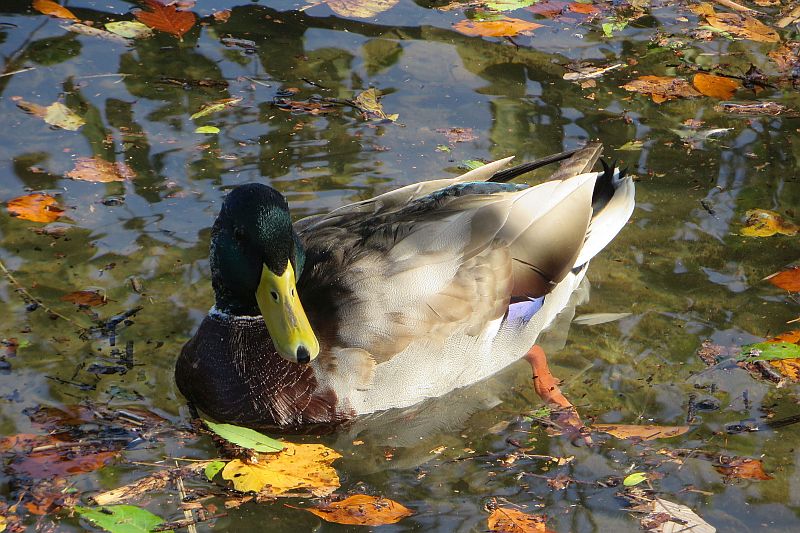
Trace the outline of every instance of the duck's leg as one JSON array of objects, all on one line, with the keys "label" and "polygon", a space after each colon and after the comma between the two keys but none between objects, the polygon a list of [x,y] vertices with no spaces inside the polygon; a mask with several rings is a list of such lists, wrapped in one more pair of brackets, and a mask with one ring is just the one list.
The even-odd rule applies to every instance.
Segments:
[{"label": "duck's leg", "polygon": [[567,432],[581,434],[585,427],[576,409],[570,401],[563,395],[558,386],[558,382],[550,372],[544,351],[540,346],[534,345],[524,356],[531,366],[534,388],[542,400],[551,405],[559,407],[560,413],[557,421]]}]

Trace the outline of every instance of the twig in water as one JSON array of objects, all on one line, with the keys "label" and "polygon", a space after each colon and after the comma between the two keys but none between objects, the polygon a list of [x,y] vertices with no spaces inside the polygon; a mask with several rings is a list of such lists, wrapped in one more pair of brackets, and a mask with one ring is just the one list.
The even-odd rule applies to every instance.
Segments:
[{"label": "twig in water", "polygon": [[[196,522],[193,511],[190,509],[184,508],[182,504],[183,504],[186,498],[186,493],[182,477],[179,471],[175,479],[177,488],[179,492],[181,505],[186,520],[188,521],[187,526],[189,533],[197,533]],[[176,460],[175,463],[176,467],[180,469],[180,466]]]}]

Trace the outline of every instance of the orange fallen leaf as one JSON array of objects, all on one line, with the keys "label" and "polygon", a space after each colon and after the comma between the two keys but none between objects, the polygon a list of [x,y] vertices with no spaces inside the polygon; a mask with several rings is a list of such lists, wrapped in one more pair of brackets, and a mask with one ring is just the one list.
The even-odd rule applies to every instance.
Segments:
[{"label": "orange fallen leaf", "polygon": [[549,531],[545,525],[545,517],[542,515],[533,515],[524,513],[516,509],[512,508],[497,507],[492,512],[488,519],[488,528],[491,532],[498,533],[532,533],[537,532],[548,533]]},{"label": "orange fallen leaf", "polygon": [[796,358],[769,361],[769,364],[773,367],[783,376],[795,382],[800,381],[800,359]]},{"label": "orange fallen leaf", "polygon": [[740,234],[745,236],[754,237],[768,237],[779,233],[788,236],[793,236],[797,234],[800,227],[789,221],[783,218],[780,214],[770,210],[762,209],[751,209],[746,212],[746,220]]},{"label": "orange fallen leaf", "polygon": [[732,98],[736,90],[743,86],[739,80],[730,78],[702,73],[696,73],[691,83],[698,91],[704,95],[724,100],[728,100]]},{"label": "orange fallen leaf", "polygon": [[231,9],[224,9],[226,10],[217,11],[213,12],[212,15],[215,21],[220,23],[224,23],[228,21],[232,13]]},{"label": "orange fallen leaf", "polygon": [[397,523],[404,518],[412,515],[415,513],[399,503],[387,498],[377,497],[366,495],[354,495],[337,502],[333,502],[317,507],[303,509],[329,522],[350,525],[367,525],[374,526]]},{"label": "orange fallen leaf", "polygon": [[800,330],[793,330],[791,331],[785,332],[765,342],[772,343],[787,343],[800,344]]},{"label": "orange fallen leaf", "polygon": [[534,23],[519,19],[506,17],[497,20],[485,21],[477,21],[466,19],[456,23],[453,27],[456,31],[469,36],[492,37],[510,37],[542,27],[541,24]]},{"label": "orange fallen leaf", "polygon": [[762,461],[755,459],[738,458],[725,465],[715,466],[716,470],[727,477],[741,479],[769,480],[774,478],[764,471]]},{"label": "orange fallen leaf", "polygon": [[165,5],[155,0],[146,0],[146,4],[150,11],[138,10],[134,12],[134,16],[141,22],[154,29],[171,34],[182,40],[183,35],[193,27],[196,21],[196,17],[194,13],[190,11],[182,11],[177,9],[175,5]]},{"label": "orange fallen leaf", "polygon": [[73,20],[77,21],[80,20],[69,9],[65,8],[51,0],[34,0],[32,6],[35,9],[41,13],[54,16],[58,18]]},{"label": "orange fallen leaf", "polygon": [[595,14],[600,12],[600,9],[592,4],[574,2],[574,3],[569,4],[568,9],[571,12],[582,14]]},{"label": "orange fallen leaf", "polygon": [[681,426],[634,425],[616,424],[595,424],[590,427],[595,430],[610,434],[620,439],[633,438],[638,438],[642,440],[651,440],[664,438],[668,438],[681,435],[687,432],[691,428],[687,425]]},{"label": "orange fallen leaf", "polygon": [[680,78],[646,75],[631,81],[621,87],[628,91],[649,94],[655,103],[659,103],[681,97],[697,97],[702,95],[685,80]]},{"label": "orange fallen leaf", "polygon": [[106,183],[111,182],[124,181],[135,177],[135,173],[125,162],[118,162],[112,163],[96,156],[94,157],[82,157],[77,159],[75,163],[75,168],[67,173],[66,176],[72,179],[85,181]]},{"label": "orange fallen leaf", "polygon": [[571,3],[560,0],[546,0],[525,8],[528,11],[541,16],[552,19],[561,15],[565,9],[569,7]]},{"label": "orange fallen leaf", "polygon": [[[768,276],[765,280],[778,287],[791,292],[800,292],[800,266],[795,266],[785,270]],[[784,341],[787,342],[797,342],[795,341]]]},{"label": "orange fallen leaf", "polygon": [[692,8],[692,11],[704,18],[707,24],[715,28],[729,33],[734,36],[759,42],[778,42],[780,39],[778,33],[773,29],[754,18],[750,16],[742,14],[726,13],[717,13],[711,5],[707,3],[702,3]]},{"label": "orange fallen leaf", "polygon": [[92,306],[92,307],[104,305],[107,303],[107,298],[98,292],[94,291],[76,291],[60,297],[61,301],[65,301],[73,303],[80,306]]},{"label": "orange fallen leaf", "polygon": [[37,222],[43,222],[47,223],[55,221],[63,215],[64,211],[57,205],[57,201],[54,197],[44,193],[33,193],[10,200],[7,204],[7,208],[10,214],[21,219]]}]

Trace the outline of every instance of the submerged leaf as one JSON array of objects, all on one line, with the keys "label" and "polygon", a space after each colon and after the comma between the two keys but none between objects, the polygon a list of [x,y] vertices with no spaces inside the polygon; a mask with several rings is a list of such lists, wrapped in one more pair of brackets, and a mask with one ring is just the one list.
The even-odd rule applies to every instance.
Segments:
[{"label": "submerged leaf", "polygon": [[164,520],[160,517],[144,509],[130,505],[111,505],[98,508],[89,508],[77,505],[74,509],[82,516],[96,526],[112,533],[146,533],[162,524]]},{"label": "submerged leaf", "polygon": [[535,515],[527,514],[514,508],[500,507],[496,507],[492,512],[488,519],[488,528],[491,532],[500,533],[523,533],[546,532],[548,531],[545,525],[545,517],[542,515]]},{"label": "submerged leaf", "polygon": [[47,194],[41,193],[33,193],[10,200],[7,204],[7,209],[11,215],[25,220],[48,223],[56,220],[62,216],[64,212],[57,204],[57,200],[53,197]]},{"label": "submerged leaf", "polygon": [[467,19],[461,21],[452,26],[455,30],[465,35],[483,37],[512,37],[522,33],[533,31],[543,25],[515,18],[505,17],[495,20],[478,21]]},{"label": "submerged leaf", "polygon": [[75,163],[75,168],[67,173],[66,176],[72,179],[84,181],[106,183],[123,181],[134,178],[136,174],[125,162],[110,162],[96,156],[94,157],[82,157],[77,159]]},{"label": "submerged leaf", "polygon": [[394,7],[400,0],[324,0],[331,10],[338,15],[343,17],[362,18],[371,18]]},{"label": "submerged leaf", "polygon": [[266,455],[259,455],[257,463],[235,459],[227,463],[222,471],[223,479],[231,481],[235,490],[242,492],[256,492],[268,496],[294,496],[298,493],[308,493],[319,497],[329,495],[340,486],[338,475],[330,464],[342,455],[322,445],[314,444],[300,444],[284,443],[286,447],[281,453]]},{"label": "submerged leaf", "polygon": [[800,266],[795,266],[788,269],[772,275],[764,279],[776,286],[791,292],[800,292]]},{"label": "submerged leaf", "polygon": [[740,233],[745,236],[756,237],[765,237],[774,235],[778,233],[789,236],[795,236],[800,228],[792,222],[785,219],[779,214],[773,211],[762,209],[751,209],[746,212],[747,219]]},{"label": "submerged leaf", "polygon": [[104,295],[96,291],[91,291],[86,290],[82,291],[77,291],[69,293],[61,297],[59,300],[73,303],[80,306],[89,306],[93,307],[105,305],[108,300]]},{"label": "submerged leaf", "polygon": [[682,426],[633,425],[617,424],[594,424],[590,427],[595,430],[610,434],[618,438],[624,439],[629,438],[638,438],[642,440],[649,440],[674,437],[681,435],[689,431],[690,427],[688,425]]},{"label": "submerged leaf", "polygon": [[757,459],[737,458],[726,465],[715,466],[716,470],[728,478],[746,479],[763,480],[769,480],[774,478],[764,471],[762,461]]},{"label": "submerged leaf", "polygon": [[363,112],[366,118],[375,118],[381,120],[385,120],[396,121],[399,115],[395,114],[387,115],[384,111],[382,105],[379,101],[379,92],[374,88],[369,88],[356,96],[352,102],[357,108]]},{"label": "submerged leaf", "polygon": [[279,452],[284,449],[286,443],[273,439],[254,430],[229,424],[219,424],[204,420],[204,422],[208,428],[220,437],[238,446],[260,452]]},{"label": "submerged leaf", "polygon": [[182,40],[183,35],[189,31],[194,25],[196,21],[196,17],[193,12],[178,10],[175,5],[165,5],[155,0],[146,0],[146,4],[150,11],[138,10],[134,12],[134,16],[141,22],[154,29],[171,34]]},{"label": "submerged leaf", "polygon": [[621,87],[628,91],[649,94],[655,103],[659,103],[681,97],[696,97],[701,96],[701,93],[694,89],[686,80],[679,78],[647,75],[634,79]]},{"label": "submerged leaf", "polygon": [[41,13],[59,18],[78,21],[79,19],[68,9],[51,0],[34,0],[32,6],[35,9]]},{"label": "submerged leaf", "polygon": [[341,501],[333,502],[317,507],[303,509],[329,522],[350,525],[369,525],[374,526],[397,523],[404,518],[415,514],[411,510],[395,501],[385,498],[360,494],[351,496]]}]

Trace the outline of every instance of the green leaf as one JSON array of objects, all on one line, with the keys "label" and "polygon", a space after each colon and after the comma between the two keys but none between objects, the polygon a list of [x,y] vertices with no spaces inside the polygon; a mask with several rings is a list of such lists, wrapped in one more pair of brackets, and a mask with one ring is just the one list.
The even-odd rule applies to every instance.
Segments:
[{"label": "green leaf", "polygon": [[234,105],[242,101],[242,97],[236,97],[234,98],[228,98],[212,102],[205,105],[198,111],[190,116],[192,120],[217,112]]},{"label": "green leaf", "polygon": [[602,28],[605,36],[608,37],[612,37],[614,33],[623,30],[628,25],[628,21],[615,21],[613,22],[607,22],[602,24]]},{"label": "green leaf", "polygon": [[220,132],[220,128],[213,126],[200,126],[195,129],[195,133],[208,134],[216,134]]},{"label": "green leaf", "polygon": [[216,475],[226,464],[226,462],[221,460],[215,460],[210,463],[205,467],[204,472],[208,480],[211,482]]},{"label": "green leaf", "polygon": [[79,506],[74,508],[81,516],[97,526],[112,533],[145,533],[162,524],[164,520],[160,517],[148,511],[132,505],[113,505],[95,508],[90,508]]},{"label": "green leaf", "polygon": [[477,160],[462,160],[460,163],[460,167],[465,168],[468,170],[473,170],[481,167],[485,165],[484,161]]},{"label": "green leaf", "polygon": [[440,144],[436,146],[436,151],[439,152],[444,152],[448,153],[452,151],[452,150],[449,146],[441,144]]},{"label": "green leaf", "polygon": [[250,429],[228,424],[217,424],[204,420],[204,423],[215,433],[220,437],[238,446],[254,450],[260,452],[280,452],[284,447],[283,443]]},{"label": "green leaf", "polygon": [[634,486],[642,482],[647,480],[648,478],[646,473],[639,472],[635,472],[624,478],[623,483],[624,486],[629,487]]},{"label": "green leaf", "polygon": [[86,122],[85,120],[63,104],[56,102],[46,108],[46,112],[43,118],[46,123],[66,130],[73,131],[80,129]]},{"label": "green leaf", "polygon": [[495,11],[512,11],[524,8],[534,4],[538,0],[491,0],[486,3],[486,7]]},{"label": "green leaf", "polygon": [[118,22],[110,22],[105,24],[105,28],[109,31],[124,38],[136,39],[134,38],[146,38],[152,36],[154,33],[152,29],[143,23],[135,21],[120,21]]},{"label": "green leaf", "polygon": [[800,345],[786,342],[763,342],[743,346],[739,360],[747,361],[767,361],[800,358]]}]

